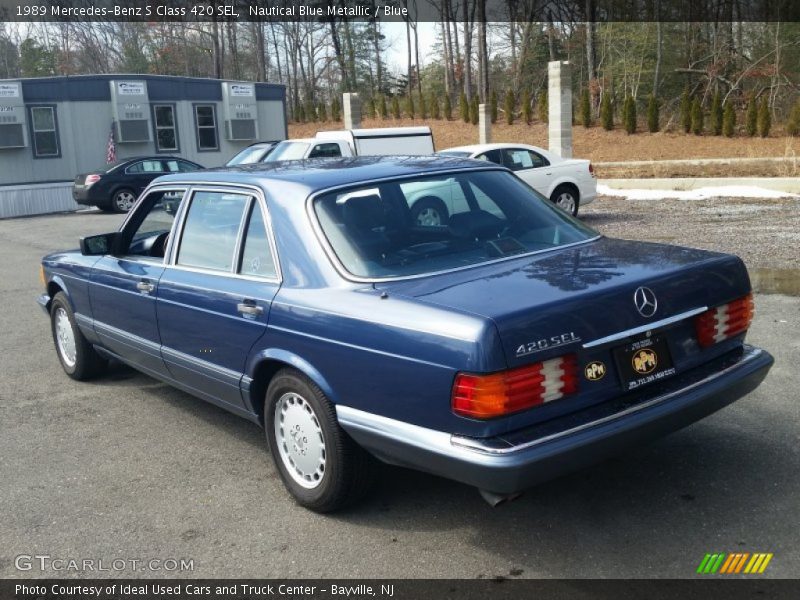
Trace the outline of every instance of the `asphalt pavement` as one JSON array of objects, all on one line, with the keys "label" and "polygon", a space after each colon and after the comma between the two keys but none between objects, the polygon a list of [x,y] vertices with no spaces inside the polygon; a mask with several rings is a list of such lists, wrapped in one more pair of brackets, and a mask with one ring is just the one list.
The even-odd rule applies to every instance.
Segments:
[{"label": "asphalt pavement", "polygon": [[[708,552],[767,552],[775,554],[763,577],[796,577],[800,571],[800,536],[797,525],[800,502],[800,298],[760,294],[749,341],[773,352],[777,362],[764,384],[754,393],[693,426],[584,471],[538,486],[514,502],[492,510],[471,487],[390,466],[383,469],[373,494],[360,505],[342,513],[322,517],[296,506],[285,492],[265,448],[262,430],[254,425],[118,364],[104,377],[86,384],[67,379],[56,358],[47,319],[33,300],[39,292],[39,257],[52,250],[76,247],[78,235],[115,230],[123,217],[88,211],[75,214],[0,221],[0,332],[0,577],[106,576],[129,577],[463,577],[467,578],[584,577],[691,577]],[[72,570],[59,559],[101,563],[110,571]],[[156,559],[162,568],[149,571],[129,561]],[[179,560],[191,561],[192,570],[169,571]]]}]

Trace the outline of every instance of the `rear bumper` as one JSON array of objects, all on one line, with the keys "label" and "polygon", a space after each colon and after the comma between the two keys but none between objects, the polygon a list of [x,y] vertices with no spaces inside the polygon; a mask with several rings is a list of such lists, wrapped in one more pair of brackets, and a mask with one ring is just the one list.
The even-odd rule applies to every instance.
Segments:
[{"label": "rear bumper", "polygon": [[651,440],[686,426],[724,407],[755,389],[765,377],[773,363],[773,358],[766,351],[747,345],[691,372],[681,374],[644,394],[630,395],[501,437],[480,439],[457,436],[378,416],[344,406],[337,406],[337,414],[341,425],[359,444],[386,462],[429,472],[499,493],[514,493],[567,472],[589,465],[634,444]]}]

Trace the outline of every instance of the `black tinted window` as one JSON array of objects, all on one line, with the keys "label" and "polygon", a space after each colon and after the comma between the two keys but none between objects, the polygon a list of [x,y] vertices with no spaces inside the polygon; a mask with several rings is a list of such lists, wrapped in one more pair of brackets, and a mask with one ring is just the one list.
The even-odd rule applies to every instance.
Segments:
[{"label": "black tinted window", "polygon": [[242,262],[239,272],[246,275],[274,278],[277,274],[261,209],[258,205],[254,203],[247,228],[243,246]]}]

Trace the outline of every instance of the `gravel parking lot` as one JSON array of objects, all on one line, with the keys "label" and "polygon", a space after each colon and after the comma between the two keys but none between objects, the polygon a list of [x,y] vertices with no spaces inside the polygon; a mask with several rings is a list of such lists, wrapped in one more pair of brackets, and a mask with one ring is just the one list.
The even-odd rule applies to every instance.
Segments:
[{"label": "gravel parking lot", "polygon": [[[470,487],[397,468],[385,468],[375,493],[361,507],[324,517],[296,507],[285,493],[256,426],[117,364],[108,376],[90,383],[77,383],[65,377],[56,359],[46,318],[33,301],[39,291],[38,260],[48,251],[75,246],[79,235],[114,230],[122,217],[87,212],[0,222],[0,290],[3,349],[0,366],[0,577],[86,576],[305,577],[691,577],[706,552],[773,552],[765,577],[795,577],[800,570],[800,540],[795,526],[800,488],[800,411],[796,387],[800,356],[800,298],[761,294],[756,299],[758,314],[749,339],[773,352],[777,362],[766,382],[756,392],[696,425],[598,466],[537,487],[513,503],[491,510]],[[611,234],[742,251],[749,263],[792,264],[789,239],[771,233],[798,227],[787,206],[766,212],[757,232],[735,220],[719,220],[710,209],[726,202],[648,204],[602,199],[586,210],[586,223]],[[15,557],[22,554],[82,559],[193,559],[193,572],[138,571],[73,573],[16,570]]]}]

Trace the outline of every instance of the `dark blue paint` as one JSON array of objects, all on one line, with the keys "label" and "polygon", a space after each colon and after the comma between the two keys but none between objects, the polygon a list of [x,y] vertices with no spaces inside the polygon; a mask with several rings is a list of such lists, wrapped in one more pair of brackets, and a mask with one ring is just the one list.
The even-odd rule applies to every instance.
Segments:
[{"label": "dark blue paint", "polygon": [[[518,414],[485,422],[458,417],[449,410],[453,379],[459,371],[487,373],[575,352],[581,366],[595,359],[612,366],[611,351],[623,341],[583,350],[582,343],[647,323],[634,309],[633,294],[638,285],[646,284],[658,295],[659,307],[651,322],[703,306],[715,306],[745,295],[751,288],[745,267],[737,257],[712,252],[602,238],[565,248],[440,275],[404,281],[371,284],[349,281],[339,274],[316,237],[306,205],[309,196],[326,189],[443,170],[498,169],[475,161],[434,157],[361,157],[352,159],[274,163],[165,176],[155,181],[258,186],[267,200],[283,279],[280,284],[160,266],[141,266],[111,256],[98,260],[70,252],[44,258],[47,278],[67,289],[76,309],[92,323],[99,344],[130,363],[200,397],[256,421],[263,398],[252,391],[265,389],[252,381],[266,360],[293,366],[314,381],[334,403],[441,432],[490,439],[541,426],[615,401],[623,392],[613,371],[601,382],[582,381],[578,395]],[[685,377],[742,348],[743,336],[701,351],[690,320],[664,329],[678,374]],[[568,333],[582,340],[520,358],[515,351],[523,343]],[[264,309],[259,318],[246,318],[237,312],[236,303],[251,299]],[[403,463],[404,447],[392,452],[373,441],[363,442],[387,460]],[[691,414],[710,397],[709,411],[721,392],[714,398],[697,390],[685,398]],[[158,286],[150,298],[134,292],[137,279],[152,278]],[[733,395],[753,382],[738,384],[749,373],[727,376],[724,383]],[[678,376],[663,383],[674,387],[683,380]],[[630,419],[624,427],[635,430],[638,422]],[[761,377],[770,366],[761,362]]]}]

